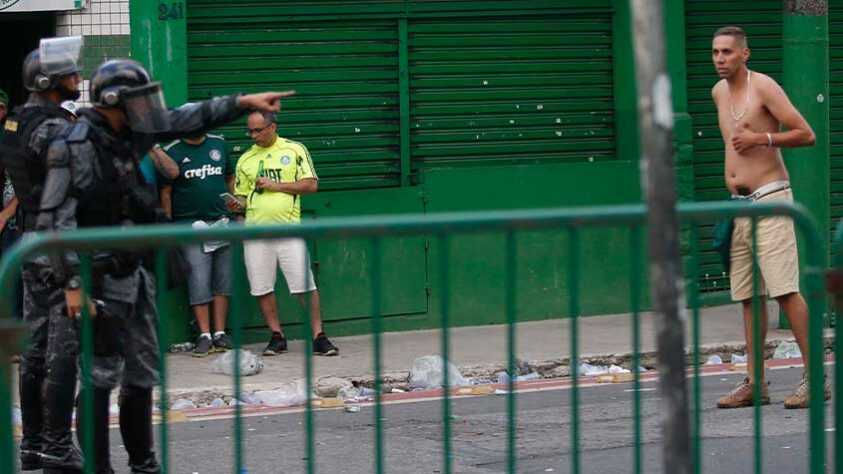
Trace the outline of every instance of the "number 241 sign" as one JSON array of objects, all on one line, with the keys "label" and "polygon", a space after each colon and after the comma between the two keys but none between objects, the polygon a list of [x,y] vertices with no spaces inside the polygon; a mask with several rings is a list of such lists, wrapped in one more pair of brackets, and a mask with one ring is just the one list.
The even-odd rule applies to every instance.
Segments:
[{"label": "number 241 sign", "polygon": [[158,4],[158,17],[159,21],[177,20],[185,18],[184,11],[184,2],[175,2],[167,3],[163,2]]}]

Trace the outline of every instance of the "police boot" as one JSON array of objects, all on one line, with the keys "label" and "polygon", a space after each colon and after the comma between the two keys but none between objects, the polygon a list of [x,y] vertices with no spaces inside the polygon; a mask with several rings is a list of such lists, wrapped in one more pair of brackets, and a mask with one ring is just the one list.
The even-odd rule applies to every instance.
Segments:
[{"label": "police boot", "polygon": [[133,386],[125,386],[121,388],[120,401],[120,428],[123,441],[129,456],[129,465],[133,474],[161,474],[161,468],[157,461],[153,450],[152,413],[152,389]]},{"label": "police boot", "polygon": [[85,410],[84,403],[85,390],[81,391],[77,399],[76,435],[78,444],[84,447],[85,430],[92,424],[96,474],[114,474],[110,459],[109,423],[110,419],[110,390],[93,387],[92,391],[93,395],[93,413],[91,417]]},{"label": "police boot", "polygon": [[45,385],[44,410],[43,453],[42,462],[44,474],[58,474],[83,473],[83,463],[81,454],[74,444],[71,430],[76,386],[76,364],[74,358],[58,358],[51,362]]},{"label": "police boot", "polygon": [[38,470],[42,468],[41,456],[42,444],[43,412],[42,395],[43,377],[36,374],[25,358],[21,363],[20,370],[19,395],[21,407],[22,437],[20,447],[21,470],[25,471]]}]

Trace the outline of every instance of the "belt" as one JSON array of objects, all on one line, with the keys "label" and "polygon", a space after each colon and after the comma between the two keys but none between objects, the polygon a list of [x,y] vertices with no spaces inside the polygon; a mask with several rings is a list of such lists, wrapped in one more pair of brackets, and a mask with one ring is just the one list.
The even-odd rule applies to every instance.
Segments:
[{"label": "belt", "polygon": [[789,181],[785,180],[778,180],[759,187],[755,192],[745,196],[732,194],[732,199],[737,200],[757,201],[761,198],[779,191],[785,190],[791,187]]}]

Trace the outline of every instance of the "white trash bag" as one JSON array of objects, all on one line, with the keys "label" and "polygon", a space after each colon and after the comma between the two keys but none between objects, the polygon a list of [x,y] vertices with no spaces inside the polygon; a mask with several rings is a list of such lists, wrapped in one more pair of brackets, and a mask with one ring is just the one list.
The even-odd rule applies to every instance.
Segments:
[{"label": "white trash bag", "polygon": [[781,342],[775,350],[773,356],[774,359],[781,359],[798,358],[802,356],[801,352],[798,346],[795,342]]},{"label": "white trash bag", "polygon": [[307,393],[303,383],[298,382],[284,384],[275,389],[271,390],[257,391],[252,395],[263,404],[268,406],[279,407],[286,407],[302,405],[307,402]]},{"label": "white trash bag", "polygon": [[[441,387],[443,384],[443,359],[437,355],[429,355],[416,358],[410,372],[409,384],[408,385],[410,389],[420,388],[424,389]],[[464,386],[469,384],[468,380],[464,378],[453,364],[448,363],[448,370],[449,378],[448,382],[450,387]]]},{"label": "white trash bag", "polygon": [[[240,375],[247,376],[258,374],[263,370],[264,366],[261,356],[254,353],[248,350],[239,349],[240,353]],[[230,375],[234,375],[235,352],[239,350],[230,350],[212,362],[210,370],[214,373],[220,373]]]}]

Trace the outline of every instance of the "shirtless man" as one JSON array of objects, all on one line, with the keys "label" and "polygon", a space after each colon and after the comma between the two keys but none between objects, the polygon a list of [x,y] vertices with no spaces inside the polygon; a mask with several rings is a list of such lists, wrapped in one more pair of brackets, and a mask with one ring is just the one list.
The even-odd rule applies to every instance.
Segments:
[{"label": "shirtless man", "polygon": [[[788,175],[779,148],[813,146],[816,137],[810,126],[792,104],[781,87],[770,77],[748,69],[746,65],[750,52],[744,31],[736,27],[724,27],[715,32],[713,39],[712,58],[721,80],[712,88],[712,97],[717,107],[719,124],[725,147],[725,182],[734,197],[760,202],[793,201]],[[758,285],[761,341],[766,340],[767,313],[764,295],[768,292],[787,314],[794,336],[802,354],[806,370],[808,366],[808,307],[800,292],[796,241],[792,220],[787,217],[770,217],[757,220],[757,257],[759,269]],[[742,304],[747,350],[749,354],[748,375],[735,389],[717,401],[718,408],[733,408],[749,406],[754,403],[753,385],[761,386],[761,404],[770,404],[768,385],[762,378],[756,382],[753,369],[759,361],[754,357],[753,338],[753,281],[751,219],[740,218],[736,220],[731,243],[731,297]],[[785,408],[806,408],[809,404],[807,371],[799,386],[784,402]],[[830,398],[830,388],[825,384],[825,399]],[[783,124],[787,131],[780,131]]]}]

